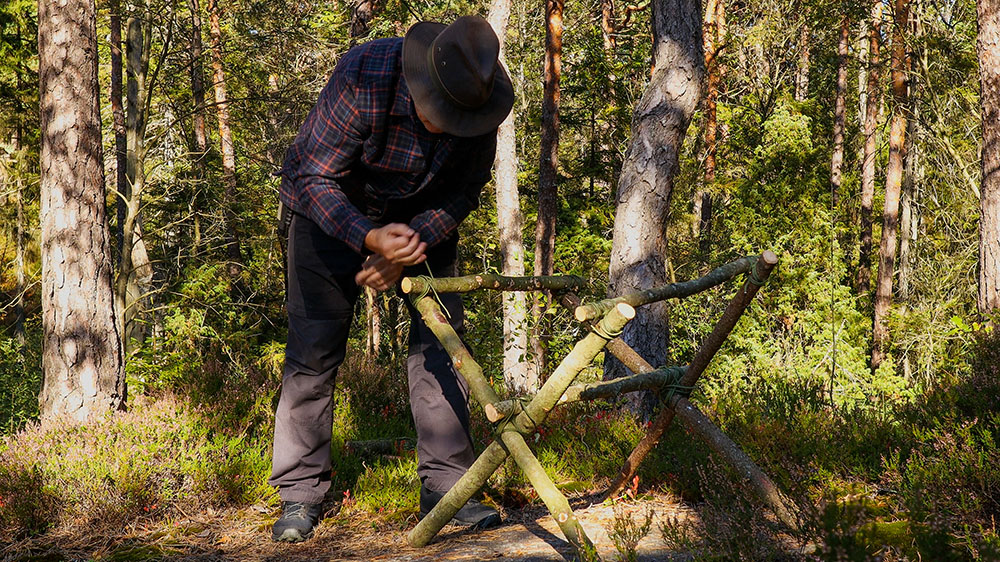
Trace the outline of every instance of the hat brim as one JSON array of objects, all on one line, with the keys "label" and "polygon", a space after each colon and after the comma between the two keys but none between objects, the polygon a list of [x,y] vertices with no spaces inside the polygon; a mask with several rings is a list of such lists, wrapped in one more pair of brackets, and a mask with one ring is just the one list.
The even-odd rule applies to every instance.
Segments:
[{"label": "hat brim", "polygon": [[405,35],[402,50],[402,60],[403,74],[412,98],[423,116],[447,133],[459,137],[472,137],[482,135],[496,129],[508,115],[513,105],[514,93],[510,78],[502,64],[498,64],[492,92],[488,101],[479,108],[472,110],[460,107],[448,101],[433,83],[428,66],[427,54],[432,42],[447,27],[443,24],[432,22],[421,22],[412,26]]}]

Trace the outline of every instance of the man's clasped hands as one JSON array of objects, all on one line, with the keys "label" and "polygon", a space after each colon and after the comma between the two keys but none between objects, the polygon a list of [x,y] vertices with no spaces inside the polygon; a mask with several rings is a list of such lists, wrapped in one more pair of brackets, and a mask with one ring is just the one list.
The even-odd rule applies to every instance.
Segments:
[{"label": "man's clasped hands", "polygon": [[358,286],[368,286],[379,292],[390,288],[399,280],[405,266],[416,265],[425,261],[427,244],[420,241],[419,233],[407,225],[400,223],[392,223],[369,231],[364,240],[365,246],[374,253],[364,261],[361,271],[354,277]]}]

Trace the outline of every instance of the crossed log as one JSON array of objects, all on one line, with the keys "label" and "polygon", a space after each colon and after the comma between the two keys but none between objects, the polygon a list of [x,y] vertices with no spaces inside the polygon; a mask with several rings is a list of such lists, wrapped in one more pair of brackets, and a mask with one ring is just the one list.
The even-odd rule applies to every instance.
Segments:
[{"label": "crossed log", "polygon": [[[572,276],[516,277],[484,275],[436,279],[421,277],[404,279],[401,286],[449,355],[457,371],[467,381],[472,395],[483,407],[488,419],[495,424],[496,437],[459,481],[408,535],[408,543],[417,547],[426,545],[469,499],[478,492],[509,455],[514,458],[578,554],[593,553],[595,549],[569,505],[525,442],[524,435],[534,433],[554,407],[568,402],[612,397],[638,390],[662,390],[665,386],[692,389],[778,261],[773,251],[761,255],[742,258],[722,266],[697,279],[629,294],[585,305],[570,290],[583,287],[583,280]],[[445,316],[431,293],[472,291],[478,289],[563,291],[560,302],[574,311],[574,316],[590,330],[571,350],[531,400],[501,400]],[[688,366],[655,369],[617,336],[635,313],[634,307],[671,298],[681,298],[713,287],[744,273],[748,276]],[[762,502],[771,508],[781,522],[792,528],[798,527],[794,511],[767,475],[733,442],[684,396],[670,392],[663,399],[662,410],[629,457],[604,497],[618,493],[676,416],[726,462],[730,463]],[[573,385],[575,378],[605,348],[635,374],[611,381]]]}]

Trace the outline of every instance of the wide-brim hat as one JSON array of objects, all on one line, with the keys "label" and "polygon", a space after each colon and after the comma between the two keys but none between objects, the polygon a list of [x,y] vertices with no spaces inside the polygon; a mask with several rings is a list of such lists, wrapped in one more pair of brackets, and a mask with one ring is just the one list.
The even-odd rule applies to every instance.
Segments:
[{"label": "wide-brim hat", "polygon": [[460,137],[478,136],[496,129],[509,113],[515,97],[509,76],[499,61],[499,42],[491,26],[482,18],[475,16],[462,16],[449,25],[433,22],[420,22],[410,27],[404,38],[402,52],[403,74],[412,98],[420,113],[433,124],[449,134]]}]

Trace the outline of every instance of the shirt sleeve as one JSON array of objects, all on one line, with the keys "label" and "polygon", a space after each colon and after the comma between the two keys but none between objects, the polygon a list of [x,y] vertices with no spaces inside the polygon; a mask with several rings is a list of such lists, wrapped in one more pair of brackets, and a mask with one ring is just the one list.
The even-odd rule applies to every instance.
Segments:
[{"label": "shirt sleeve", "polygon": [[365,237],[376,225],[355,207],[336,180],[347,175],[360,155],[367,128],[357,108],[356,86],[343,76],[335,76],[319,98],[312,129],[303,148],[298,173],[300,211],[319,225],[326,234],[343,241],[356,252],[363,253]]},{"label": "shirt sleeve", "polygon": [[[409,226],[418,232],[421,240],[432,247],[448,238],[468,215],[479,206],[479,200],[482,188],[489,182],[496,149],[496,134],[487,135],[482,146],[470,151],[470,163],[460,167],[452,176],[455,187],[455,196],[437,208],[427,210],[417,215],[410,221]],[[464,139],[458,139],[459,143]]]}]

